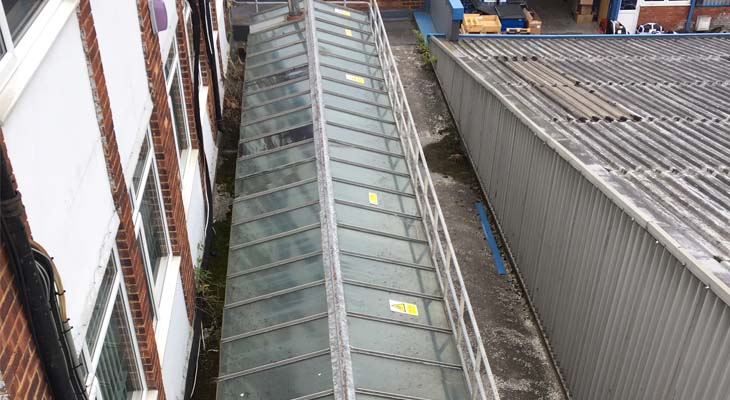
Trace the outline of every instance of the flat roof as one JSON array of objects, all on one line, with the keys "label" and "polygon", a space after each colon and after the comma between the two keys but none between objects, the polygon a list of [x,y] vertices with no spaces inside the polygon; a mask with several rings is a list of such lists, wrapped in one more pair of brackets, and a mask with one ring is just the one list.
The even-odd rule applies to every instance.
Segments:
[{"label": "flat roof", "polygon": [[513,37],[461,39],[457,42],[433,39],[472,70],[483,83],[494,90],[549,140],[551,146],[565,149],[563,156],[579,163],[583,172],[599,177],[631,212],[666,233],[671,246],[683,253],[716,283],[724,284],[723,291],[727,294],[730,287],[730,36],[707,36],[657,35],[656,37],[552,38]]}]

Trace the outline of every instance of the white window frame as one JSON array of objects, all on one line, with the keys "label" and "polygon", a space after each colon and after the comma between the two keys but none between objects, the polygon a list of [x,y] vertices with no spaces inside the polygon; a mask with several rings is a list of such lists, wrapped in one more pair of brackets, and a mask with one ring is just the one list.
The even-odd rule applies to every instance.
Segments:
[{"label": "white window frame", "polygon": [[[165,75],[167,97],[168,99],[168,105],[172,122],[174,140],[178,157],[180,173],[183,180],[188,168],[189,159],[192,153],[192,146],[189,122],[187,115],[187,105],[185,101],[184,88],[182,80],[179,54],[176,41],[174,38],[170,46],[169,52],[174,52],[172,62],[170,66],[170,73]],[[173,109],[173,102],[171,94],[171,89],[175,79],[180,90],[180,100],[183,107],[183,124],[185,128],[185,134],[183,135],[186,141],[186,148],[177,152],[180,147],[180,143],[178,143],[177,121],[176,121]],[[169,56],[168,52],[168,56],[165,60],[165,64]],[[163,64],[163,71],[166,71]]]},{"label": "white window frame", "polygon": [[640,0],[638,1],[637,6],[645,7],[660,6],[687,6],[691,4],[690,0],[658,0],[654,1]]},{"label": "white window frame", "polygon": [[[155,162],[154,149],[150,129],[148,126],[145,139],[149,144],[149,149],[147,157],[144,161],[144,167],[139,186],[139,193],[134,192],[134,182],[130,183],[133,202],[133,221],[135,228],[135,236],[140,246],[149,289],[152,297],[153,312],[155,323],[157,319],[158,310],[165,281],[166,272],[172,258],[172,248],[162,195],[161,185],[159,179],[159,173]],[[144,230],[144,226],[145,222],[142,217],[140,209],[145,186],[153,170],[157,178],[155,184],[157,192],[163,225],[164,236],[168,251],[161,261],[157,275],[160,279],[156,280],[152,269],[152,263],[148,256],[147,242]]]},{"label": "white window frame", "polygon": [[103,321],[99,330],[99,334],[95,341],[94,354],[90,353],[86,340],[83,341],[81,356],[84,363],[87,367],[87,375],[85,384],[87,389],[87,393],[93,398],[102,398],[101,389],[96,374],[102,350],[115,305],[117,296],[121,294],[124,306],[125,315],[129,331],[137,372],[139,377],[142,390],[134,393],[132,400],[140,400],[145,398],[148,390],[145,377],[145,373],[140,353],[128,298],[125,286],[123,283],[121,266],[116,246],[114,246],[109,257],[114,260],[114,265],[116,269],[114,281],[109,292],[106,307],[103,314]]}]

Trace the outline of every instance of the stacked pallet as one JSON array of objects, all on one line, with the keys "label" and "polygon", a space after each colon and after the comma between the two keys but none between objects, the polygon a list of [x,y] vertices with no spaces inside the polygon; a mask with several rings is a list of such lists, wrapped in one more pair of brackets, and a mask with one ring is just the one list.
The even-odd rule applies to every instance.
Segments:
[{"label": "stacked pallet", "polygon": [[593,21],[593,4],[594,0],[574,0],[574,5],[572,9],[573,10],[573,14],[576,20],[576,23],[580,24],[585,23],[589,23]]},{"label": "stacked pallet", "polygon": [[462,34],[475,33],[488,34],[486,33],[495,34],[500,33],[501,29],[501,23],[498,16],[494,15],[464,14],[460,31]]}]

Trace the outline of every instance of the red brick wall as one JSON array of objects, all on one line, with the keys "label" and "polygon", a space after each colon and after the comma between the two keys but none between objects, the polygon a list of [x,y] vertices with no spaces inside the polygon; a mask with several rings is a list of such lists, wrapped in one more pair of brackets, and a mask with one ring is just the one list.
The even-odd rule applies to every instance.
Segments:
[{"label": "red brick wall", "polygon": [[160,398],[165,398],[160,364],[153,327],[153,319],[143,262],[135,237],[132,216],[132,207],[122,169],[113,122],[108,92],[94,25],[94,21],[89,0],[80,0],[77,13],[82,34],[82,41],[87,60],[92,89],[97,107],[97,118],[102,137],[103,149],[114,202],[120,219],[120,225],[116,238],[116,242],[119,252],[122,270],[133,318],[133,323],[137,337],[148,387],[159,390]]},{"label": "red brick wall", "polygon": [[[150,120],[153,142],[162,191],[162,195],[172,247],[173,254],[181,257],[180,271],[188,316],[191,324],[194,316],[196,291],[193,264],[187,232],[186,218],[182,196],[181,180],[170,111],[168,104],[168,99],[158,36],[152,29],[151,14],[149,9],[150,3],[146,1],[138,1],[137,3],[148,82],[153,108]],[[167,29],[177,29],[177,27],[170,27]],[[177,21],[180,26],[183,21]]]},{"label": "red brick wall", "polygon": [[650,22],[656,22],[662,25],[666,31],[683,29],[689,12],[689,6],[641,6],[637,26]]},{"label": "red brick wall", "polygon": [[693,27],[696,22],[697,16],[704,15],[710,15],[713,17],[711,23],[711,27],[719,25],[726,26],[730,26],[730,6],[723,7],[696,7],[694,12],[693,19]]},{"label": "red brick wall", "polygon": [[[4,244],[0,243],[0,377],[4,380],[7,393],[11,399],[52,399],[51,393],[45,375],[43,366],[30,330],[26,314],[20,299],[20,295]],[[0,156],[7,157],[2,131],[0,129]],[[6,164],[12,177],[10,162],[6,157]],[[27,222],[24,212],[22,218]]]}]

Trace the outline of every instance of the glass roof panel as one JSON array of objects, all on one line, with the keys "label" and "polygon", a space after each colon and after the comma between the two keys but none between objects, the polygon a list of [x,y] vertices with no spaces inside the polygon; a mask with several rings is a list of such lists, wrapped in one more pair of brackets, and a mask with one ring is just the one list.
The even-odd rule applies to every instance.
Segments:
[{"label": "glass roof panel", "polygon": [[390,106],[390,101],[387,94],[382,92],[370,90],[355,82],[349,81],[344,82],[327,79],[322,79],[322,85],[324,91],[356,98],[363,100],[361,101],[369,102],[388,107]]},{"label": "glass roof panel", "polygon": [[406,164],[405,159],[399,156],[389,155],[360,148],[351,146],[346,144],[334,143],[330,143],[330,154],[333,159],[337,159],[364,164],[377,168],[385,169],[397,173],[407,174],[408,170]]},{"label": "glass roof panel", "polygon": [[332,177],[338,178],[379,188],[409,194],[413,194],[412,184],[411,180],[405,176],[391,174],[345,163],[332,161]]},{"label": "glass roof panel", "polygon": [[326,41],[335,43],[348,48],[369,54],[376,54],[376,49],[374,45],[355,37],[356,32],[350,32],[352,36],[348,35],[344,28],[338,27],[326,27],[322,23],[317,30],[317,36],[320,41]]},{"label": "glass roof panel", "polygon": [[390,287],[431,296],[441,296],[440,288],[435,270],[428,268],[420,268],[369,258],[355,256],[343,253],[340,257],[344,279],[380,286]]},{"label": "glass roof panel", "polygon": [[322,54],[332,54],[339,55],[346,58],[351,59],[368,64],[376,64],[380,62],[377,54],[370,52],[359,51],[345,45],[341,45],[337,42],[320,41],[319,47]]},{"label": "glass roof panel", "polygon": [[302,181],[316,176],[316,169],[314,161],[308,161],[283,168],[273,170],[245,178],[238,178],[235,183],[235,194],[236,196],[253,194],[296,182]]},{"label": "glass roof panel", "polygon": [[328,123],[329,122],[361,129],[378,134],[386,135],[396,137],[397,134],[396,125],[390,122],[368,118],[363,116],[357,115],[343,111],[327,108],[325,112]]},{"label": "glass roof panel", "polygon": [[324,20],[325,19],[318,18],[316,22],[317,31],[323,31],[330,32],[337,35],[342,35],[348,37],[350,37],[355,40],[372,43],[372,36],[370,33],[366,32],[356,29],[350,29],[351,36],[344,30],[349,28],[348,26],[344,26],[336,22]]},{"label": "glass roof panel", "polygon": [[252,80],[246,80],[245,87],[245,92],[248,95],[255,91],[281,84],[284,82],[296,80],[308,76],[308,70],[306,65],[303,65],[268,76]]},{"label": "glass roof panel", "polygon": [[371,193],[377,196],[378,207],[384,210],[388,210],[415,216],[419,215],[418,207],[414,197],[406,195],[393,193],[366,187],[340,182],[334,182],[334,194],[336,200],[359,204],[364,206],[368,206],[372,205],[370,201]]},{"label": "glass roof panel", "polygon": [[358,21],[362,21],[365,22],[369,21],[369,17],[367,13],[360,10],[356,10],[339,6],[340,5],[329,4],[325,2],[315,2],[314,4],[315,10],[320,10],[337,14],[338,15],[343,15],[342,12],[346,12],[348,18]]},{"label": "glass roof panel", "polygon": [[305,231],[274,239],[258,244],[252,245],[242,248],[231,248],[229,259],[228,274],[232,274],[253,268],[282,261],[316,252],[321,250],[321,228],[318,226]]},{"label": "glass roof panel", "polygon": [[292,82],[288,84],[284,84],[268,89],[250,94],[246,94],[244,97],[244,106],[247,110],[250,107],[255,107],[264,103],[268,102],[297,93],[302,93],[310,90],[310,82],[299,77],[297,81]]},{"label": "glass roof panel", "polygon": [[256,173],[272,169],[288,164],[313,158],[314,156],[314,147],[311,141],[307,142],[301,142],[296,145],[271,152],[263,154],[259,154],[251,158],[239,159],[237,162],[236,174],[240,177],[244,177]]},{"label": "glass roof panel", "polygon": [[318,200],[319,196],[316,182],[312,182],[299,185],[248,199],[234,202],[233,207],[234,224],[238,221],[247,220],[262,214],[298,205],[309,203]]},{"label": "glass roof panel", "polygon": [[299,31],[294,31],[290,32],[284,36],[279,35],[265,41],[253,45],[249,45],[247,49],[247,53],[252,56],[256,56],[266,51],[304,41],[306,35],[304,30]]},{"label": "glass roof panel", "polygon": [[273,62],[275,60],[279,60],[291,57],[297,54],[301,54],[306,52],[306,47],[305,43],[299,42],[300,43],[295,43],[282,47],[275,48],[275,49],[249,56],[246,62],[246,67],[248,68]]},{"label": "glass roof panel", "polygon": [[281,114],[268,119],[256,121],[257,122],[243,121],[249,124],[243,127],[241,138],[252,138],[271,133],[287,130],[307,123],[311,123],[312,119],[312,112],[311,107],[305,106],[301,108],[285,114]]},{"label": "glass roof panel", "polygon": [[[348,312],[353,312],[374,317],[411,323],[443,329],[450,330],[450,326],[444,305],[442,301],[418,297],[396,292],[345,284],[345,298]],[[418,315],[412,315],[391,311],[391,300],[400,303],[414,304],[417,308]]]},{"label": "glass roof panel", "polygon": [[382,80],[383,76],[380,66],[374,66],[366,65],[361,63],[343,59],[334,55],[328,55],[321,53],[320,56],[320,62],[328,67],[342,70],[352,74],[360,74],[369,77],[373,77]]},{"label": "glass roof panel", "polygon": [[[387,212],[382,212],[349,205],[337,204],[335,208],[339,224],[378,232],[421,240],[427,240],[422,223],[419,219],[395,215]],[[372,206],[373,209],[378,206]]]},{"label": "glass roof panel", "polygon": [[325,104],[332,105],[342,108],[356,110],[358,113],[390,122],[394,122],[392,111],[390,107],[385,107],[364,102],[360,99],[347,98],[347,97],[341,95],[330,93],[324,93],[324,100]]},{"label": "glass roof panel", "polygon": [[353,72],[345,71],[341,69],[333,68],[328,66],[322,65],[320,71],[323,78],[328,78],[334,80],[343,82],[360,87],[374,89],[384,92],[386,91],[385,82],[379,79],[373,79],[367,76],[359,75]]},{"label": "glass roof panel", "polygon": [[321,255],[315,255],[306,258],[245,274],[229,278],[226,288],[226,302],[232,303],[264,295],[321,280],[324,278],[324,270]]},{"label": "glass roof panel", "polygon": [[244,223],[233,224],[231,234],[231,244],[242,244],[292,230],[319,222],[319,213],[320,209],[319,204],[310,205]]},{"label": "glass roof panel", "polygon": [[341,251],[346,251],[352,253],[365,255],[398,262],[403,262],[426,266],[432,266],[430,249],[428,245],[423,243],[409,241],[343,228],[338,228],[339,243]]},{"label": "glass roof panel", "polygon": [[[253,53],[262,50],[261,48],[255,47],[287,35],[296,34],[297,31],[301,31],[305,29],[305,24],[302,20],[298,22],[279,26],[275,28],[253,33],[249,35],[247,42],[248,49]],[[287,7],[283,7],[280,11],[284,10],[285,14],[289,12]]]},{"label": "glass roof panel", "polygon": [[262,137],[244,142],[239,144],[239,156],[249,156],[264,151],[272,150],[290,144],[312,139],[313,135],[313,127],[311,123],[304,123],[292,128]]},{"label": "glass roof panel", "polygon": [[328,123],[327,128],[328,139],[343,142],[376,150],[402,155],[403,152],[400,141],[396,138],[390,138],[372,135]]},{"label": "glass roof panel", "polygon": [[306,53],[291,57],[277,60],[266,64],[249,67],[246,68],[245,73],[245,78],[248,80],[258,79],[263,77],[282,73],[287,71],[296,67],[302,66],[307,64],[308,59]]}]

